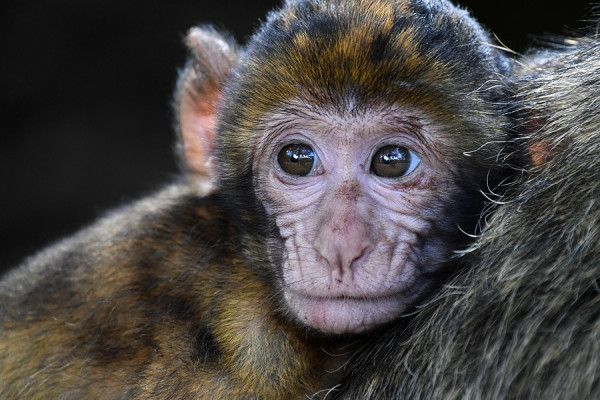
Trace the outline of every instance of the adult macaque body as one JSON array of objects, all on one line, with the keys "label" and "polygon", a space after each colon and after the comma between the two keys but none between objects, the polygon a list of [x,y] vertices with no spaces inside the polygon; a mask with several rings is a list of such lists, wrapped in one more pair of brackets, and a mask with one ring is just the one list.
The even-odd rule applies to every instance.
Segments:
[{"label": "adult macaque body", "polygon": [[382,399],[399,398],[424,399],[600,399],[600,224],[598,155],[600,151],[600,43],[597,36],[567,42],[577,44],[555,51],[539,52],[522,60],[521,78],[517,85],[519,101],[532,134],[522,141],[529,149],[533,167],[524,173],[510,194],[500,200],[472,253],[463,260],[469,265],[449,281],[409,324],[387,332],[357,355],[338,399]]},{"label": "adult macaque body", "polygon": [[300,398],[334,386],[337,367],[345,361],[345,340],[328,334],[361,333],[397,318],[445,273],[454,250],[463,250],[474,227],[483,206],[482,188],[493,187],[503,174],[497,162],[509,126],[504,79],[511,65],[489,44],[489,38],[465,12],[444,1],[291,1],[272,15],[238,56],[236,45],[209,28],[191,30],[188,41],[193,54],[179,82],[176,101],[188,179],[124,209],[116,211],[93,226],[26,261],[0,283],[0,396],[10,398]]}]

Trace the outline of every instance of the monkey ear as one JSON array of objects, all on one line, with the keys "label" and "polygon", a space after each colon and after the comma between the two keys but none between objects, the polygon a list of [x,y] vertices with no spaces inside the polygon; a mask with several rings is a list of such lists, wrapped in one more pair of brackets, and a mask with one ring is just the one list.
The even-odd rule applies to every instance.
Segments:
[{"label": "monkey ear", "polygon": [[539,115],[532,110],[528,110],[527,114],[523,121],[523,128],[528,138],[525,143],[525,147],[529,161],[529,164],[533,167],[539,167],[545,164],[553,158],[555,154],[555,150],[553,148],[553,144],[549,137],[545,136],[544,133],[548,128],[544,128],[548,122],[548,119]]},{"label": "monkey ear", "polygon": [[186,43],[190,52],[190,56],[184,69],[180,74],[175,95],[175,108],[178,121],[179,136],[177,145],[177,149],[186,170],[192,182],[203,196],[216,191],[218,179],[214,153],[218,109],[222,98],[222,91],[224,82],[227,78],[237,58],[237,46],[232,40],[217,32],[214,28],[207,26],[191,29],[186,39]]},{"label": "monkey ear", "polygon": [[537,139],[530,141],[527,147],[529,154],[531,163],[533,167],[538,167],[546,163],[553,158],[555,152],[552,148],[548,140],[540,139]]}]

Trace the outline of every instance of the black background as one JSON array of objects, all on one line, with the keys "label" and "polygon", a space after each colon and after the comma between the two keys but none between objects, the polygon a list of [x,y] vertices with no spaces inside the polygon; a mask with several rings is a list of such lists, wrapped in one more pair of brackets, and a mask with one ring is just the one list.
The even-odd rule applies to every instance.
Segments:
[{"label": "black background", "polygon": [[[277,1],[222,0],[218,1],[154,1],[130,0],[125,2],[49,0],[2,1],[0,29],[0,271],[17,263],[25,256],[45,245],[87,224],[108,208],[122,204],[151,191],[172,178],[177,172],[172,146],[174,136],[170,103],[178,68],[184,64],[185,52],[182,40],[188,28],[200,23],[212,23],[233,33],[243,43],[269,9],[277,5]],[[471,9],[476,18],[490,29],[509,47],[520,52],[527,48],[535,37],[548,33],[564,33],[587,24],[581,21],[590,18],[588,1],[555,2],[518,0],[485,2],[464,0],[461,4]]]}]

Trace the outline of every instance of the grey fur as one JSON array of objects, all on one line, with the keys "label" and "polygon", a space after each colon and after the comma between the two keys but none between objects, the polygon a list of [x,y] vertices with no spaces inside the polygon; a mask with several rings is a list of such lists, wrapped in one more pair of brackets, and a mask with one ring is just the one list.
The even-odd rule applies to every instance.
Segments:
[{"label": "grey fur", "polygon": [[517,93],[531,135],[521,139],[543,163],[526,171],[512,192],[501,199],[475,248],[464,259],[464,269],[446,284],[438,294],[421,309],[410,323],[400,325],[384,334],[376,343],[366,347],[356,358],[339,398],[348,399],[599,399],[600,393],[600,172],[598,165],[600,150],[600,47],[596,37],[579,40],[578,46],[533,55],[524,60]]}]

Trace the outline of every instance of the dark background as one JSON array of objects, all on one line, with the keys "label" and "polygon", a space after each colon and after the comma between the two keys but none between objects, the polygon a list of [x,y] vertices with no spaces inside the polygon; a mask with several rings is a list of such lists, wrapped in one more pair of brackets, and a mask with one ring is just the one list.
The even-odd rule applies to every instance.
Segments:
[{"label": "dark background", "polygon": [[[233,33],[242,43],[277,1],[238,0],[204,1],[141,1],[107,2],[103,0],[70,1],[66,0],[21,0],[3,2],[0,6],[0,184],[0,271],[17,263],[25,256],[45,245],[87,224],[108,208],[122,204],[151,191],[178,173],[172,150],[173,134],[170,103],[178,68],[184,64],[185,50],[181,41],[187,29],[196,24],[210,22]],[[474,15],[512,49],[523,52],[534,38],[545,33],[566,33],[565,29],[585,26],[580,20],[590,18],[588,1],[555,2],[518,0],[486,2],[465,0],[460,3],[471,9]]]}]

